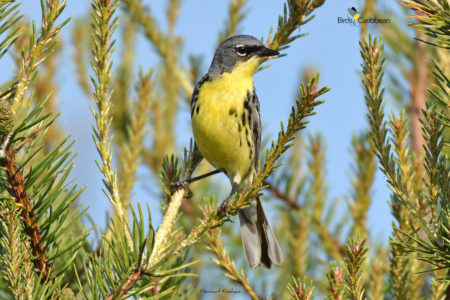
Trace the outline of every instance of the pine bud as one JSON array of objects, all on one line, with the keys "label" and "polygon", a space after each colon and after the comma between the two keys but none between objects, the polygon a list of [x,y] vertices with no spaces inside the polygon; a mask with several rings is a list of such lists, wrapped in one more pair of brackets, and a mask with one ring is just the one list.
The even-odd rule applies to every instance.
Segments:
[{"label": "pine bud", "polygon": [[8,103],[2,100],[0,100],[0,141],[2,141],[4,137],[5,136],[11,132],[13,128],[12,121],[12,112]]}]

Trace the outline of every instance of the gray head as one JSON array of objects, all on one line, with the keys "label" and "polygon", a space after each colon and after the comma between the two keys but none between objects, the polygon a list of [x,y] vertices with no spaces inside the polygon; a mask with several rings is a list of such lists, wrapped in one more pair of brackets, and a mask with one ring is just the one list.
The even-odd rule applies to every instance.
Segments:
[{"label": "gray head", "polygon": [[238,62],[245,61],[255,56],[262,57],[278,55],[278,51],[267,48],[257,38],[247,35],[237,35],[229,38],[224,41],[217,47],[212,63],[208,72],[209,75],[214,77],[226,72],[230,72]]}]

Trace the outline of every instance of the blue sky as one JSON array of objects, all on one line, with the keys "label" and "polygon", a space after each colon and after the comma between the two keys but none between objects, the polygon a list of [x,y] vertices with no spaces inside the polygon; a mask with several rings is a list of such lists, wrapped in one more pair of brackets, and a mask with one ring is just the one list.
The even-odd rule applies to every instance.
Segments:
[{"label": "blue sky", "polygon": [[[349,168],[352,162],[350,151],[352,135],[367,128],[366,112],[363,96],[363,92],[358,73],[361,61],[359,50],[359,30],[347,24],[337,24],[337,17],[346,17],[348,7],[357,6],[356,1],[328,1],[314,13],[317,17],[301,29],[301,33],[308,33],[308,35],[292,43],[291,47],[283,52],[288,56],[271,61],[271,67],[255,75],[255,84],[261,104],[261,116],[265,134],[274,139],[281,121],[286,121],[297,91],[301,71],[309,67],[314,67],[321,75],[320,83],[332,89],[323,98],[327,101],[317,109],[317,115],[312,117],[306,131],[308,133],[320,132],[323,136],[327,147],[327,182],[331,199],[350,193]],[[62,114],[58,121],[76,141],[73,151],[78,152],[74,174],[80,185],[90,184],[80,200],[90,207],[89,213],[102,228],[105,222],[105,211],[109,209],[109,205],[101,190],[100,174],[94,162],[98,157],[91,137],[92,115],[89,109],[90,102],[84,95],[76,82],[74,61],[70,58],[74,50],[71,40],[72,21],[63,30],[64,43],[68,46],[61,58],[57,79],[61,86],[58,97]],[[218,31],[222,29],[227,15],[228,1],[191,0],[183,2],[176,28],[177,33],[183,34],[185,43],[184,54],[193,53],[204,56],[204,68],[208,66],[215,49]],[[283,11],[283,1],[266,1],[249,0],[246,6],[248,13],[240,28],[240,32],[258,37],[267,37],[271,25],[276,28],[279,13]],[[385,179],[381,172],[377,172],[372,205],[369,212],[368,227],[372,229],[373,236],[385,243],[390,233],[392,220],[389,210],[389,191],[385,184]],[[138,38],[137,61],[144,69],[156,65],[158,61],[153,48],[142,38]],[[148,171],[140,170],[141,179],[134,193],[140,202],[149,201],[155,202],[156,193],[147,179]],[[88,19],[89,0],[69,1],[63,17],[82,18]],[[186,113],[181,115],[178,126],[183,135],[178,142],[179,154],[191,136],[189,117]],[[164,28],[165,1],[143,1],[151,6],[153,13]],[[29,19],[33,18],[39,20],[40,9],[38,1],[26,1],[21,6]],[[1,70],[11,70],[12,62],[5,58],[0,64]],[[160,217],[155,211],[153,216],[155,224],[159,223]],[[1,81],[9,75],[2,71]],[[147,196],[150,189],[151,196]]]}]

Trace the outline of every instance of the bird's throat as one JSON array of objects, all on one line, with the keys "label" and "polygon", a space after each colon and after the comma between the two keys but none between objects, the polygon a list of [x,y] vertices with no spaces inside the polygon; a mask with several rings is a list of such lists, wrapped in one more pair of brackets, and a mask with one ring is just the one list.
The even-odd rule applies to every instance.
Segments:
[{"label": "bird's throat", "polygon": [[205,95],[204,99],[215,99],[214,95],[226,94],[230,93],[235,94],[244,94],[236,97],[236,101],[244,101],[246,93],[253,90],[253,75],[259,65],[259,58],[254,57],[245,61],[237,63],[234,67],[231,72],[224,72],[219,76],[204,84],[201,90]]}]

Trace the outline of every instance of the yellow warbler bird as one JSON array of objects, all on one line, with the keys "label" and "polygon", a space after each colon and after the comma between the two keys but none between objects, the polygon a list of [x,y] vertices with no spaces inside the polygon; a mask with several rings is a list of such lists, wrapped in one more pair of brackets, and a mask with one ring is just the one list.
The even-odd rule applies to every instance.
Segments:
[{"label": "yellow warbler bird", "polygon": [[[235,193],[240,192],[251,184],[258,164],[261,135],[261,127],[259,103],[254,87],[253,75],[264,58],[270,56],[279,55],[278,51],[267,48],[256,38],[246,35],[238,35],[229,38],[220,44],[216,50],[213,60],[207,74],[203,76],[194,89],[191,102],[191,111],[192,127],[195,141],[201,153],[210,164],[227,175],[231,183],[232,189],[230,195],[222,204],[220,209],[224,211]],[[273,264],[281,264],[283,260],[282,252],[275,236],[267,220],[260,198],[251,201],[250,206],[239,212],[242,240],[245,258],[252,268],[262,265],[270,269]]]}]

